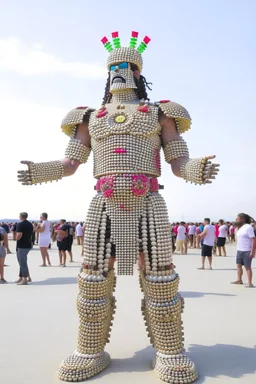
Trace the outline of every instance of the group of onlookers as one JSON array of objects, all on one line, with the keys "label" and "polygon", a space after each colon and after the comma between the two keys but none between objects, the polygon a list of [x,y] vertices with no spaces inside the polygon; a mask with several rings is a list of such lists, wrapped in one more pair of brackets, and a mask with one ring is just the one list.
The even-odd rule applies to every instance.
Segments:
[{"label": "group of onlookers", "polygon": [[[203,223],[187,223],[182,222],[171,225],[171,230],[173,250],[187,255],[188,248],[201,248],[202,267],[198,269],[205,269],[205,261],[208,257],[209,264],[209,268],[212,269],[212,255],[221,256],[226,257],[226,239],[233,243],[237,238],[237,280],[232,284],[243,284],[242,277],[243,272],[242,265],[246,270],[248,278],[248,287],[253,287],[252,278],[251,261],[255,257],[256,247],[256,226],[254,220],[247,214],[242,213],[238,215],[235,223],[224,222],[221,218],[217,223],[211,223],[209,218],[205,218]],[[12,229],[15,234],[17,258],[20,268],[19,273],[19,277],[16,283],[20,285],[26,285],[31,279],[27,262],[27,256],[37,238],[42,258],[42,267],[51,266],[50,257],[48,251],[52,241],[56,241],[59,253],[60,266],[66,267],[67,252],[70,257],[70,262],[73,262],[72,246],[75,235],[77,239],[77,244],[83,246],[83,242],[85,227],[84,223],[69,223],[62,219],[58,223],[52,224],[48,221],[48,217],[47,213],[42,213],[40,217],[40,223],[30,223],[26,212],[20,213],[20,222],[15,224],[15,230],[11,227],[5,224],[0,224],[0,283],[6,283],[4,276],[4,264],[6,253],[10,252],[8,242],[8,232]]]},{"label": "group of onlookers", "polygon": [[[173,251],[181,252],[181,254],[187,254],[188,248],[201,248],[202,240],[201,235],[204,229],[205,223],[186,223],[183,221],[181,222],[173,223],[171,226],[171,231]],[[235,224],[230,222],[225,222],[221,219],[216,223],[212,222],[211,225],[215,226],[215,241],[213,251],[214,254],[218,249],[218,256],[226,256],[226,252],[225,245],[227,238],[230,243],[235,242]]]},{"label": "group of onlookers", "polygon": [[4,276],[4,262],[7,253],[10,253],[8,242],[8,234],[12,229],[13,233],[13,238],[16,242],[16,248],[17,258],[20,268],[18,280],[15,282],[19,285],[27,285],[27,283],[32,281],[30,275],[28,267],[27,258],[29,252],[35,243],[38,243],[40,250],[42,259],[42,263],[41,267],[51,266],[51,262],[48,250],[51,246],[51,243],[56,241],[59,254],[60,266],[66,267],[67,251],[70,257],[70,262],[73,262],[72,246],[74,237],[76,236],[78,245],[83,245],[84,232],[85,226],[81,223],[69,223],[63,219],[58,222],[53,224],[48,221],[48,214],[43,212],[40,216],[40,222],[36,223],[32,223],[28,221],[28,215],[26,212],[22,212],[19,218],[19,222],[13,225],[1,224],[0,227],[0,283],[6,283]]},{"label": "group of onlookers", "polygon": [[252,273],[251,264],[256,252],[256,228],[255,221],[248,215],[244,213],[239,213],[235,223],[226,223],[221,219],[216,223],[211,223],[209,218],[204,218],[204,223],[191,223],[187,224],[184,222],[173,224],[171,227],[173,250],[179,251],[183,254],[187,254],[188,246],[191,248],[201,248],[202,266],[198,269],[205,270],[205,261],[208,257],[209,269],[212,270],[212,255],[216,253],[216,256],[227,256],[225,248],[227,237],[231,243],[237,241],[237,257],[236,261],[237,265],[237,280],[231,283],[234,284],[243,284],[242,278],[243,272],[243,265],[247,271],[248,283],[247,287],[252,288]]}]

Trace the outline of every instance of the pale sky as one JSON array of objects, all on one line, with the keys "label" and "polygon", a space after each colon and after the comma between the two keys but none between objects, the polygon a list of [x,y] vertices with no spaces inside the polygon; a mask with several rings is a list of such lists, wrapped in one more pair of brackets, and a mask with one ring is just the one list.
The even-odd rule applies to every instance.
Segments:
[{"label": "pale sky", "polygon": [[61,120],[69,110],[81,105],[97,108],[101,105],[107,75],[106,66],[107,54],[100,40],[106,34],[110,39],[112,31],[119,31],[122,45],[128,45],[131,31],[139,31],[141,40],[146,35],[153,38],[144,54],[144,76],[153,83],[153,91],[149,94],[151,101],[170,99],[183,105],[189,112],[193,120],[192,129],[183,136],[189,145],[191,158],[214,154],[221,165],[220,175],[211,186],[193,186],[173,176],[169,165],[163,163],[161,182],[166,187],[162,193],[166,199],[171,220],[198,220],[209,215],[214,221],[220,218],[233,219],[239,211],[246,211],[256,218],[255,191],[255,154],[256,136],[255,111],[256,89],[255,70],[256,2],[249,0],[169,0],[141,2],[130,0],[126,2],[113,1],[59,0],[0,0],[0,93],[1,145],[1,202],[0,217],[16,218],[20,211],[27,211],[32,219],[37,218],[42,211],[48,212],[50,219],[64,218],[84,221],[89,203],[93,195],[92,159],[78,170],[77,174],[56,183],[30,187],[21,186],[17,181],[16,172],[24,167],[19,165],[19,160],[48,161],[62,158],[69,139],[60,131]]}]

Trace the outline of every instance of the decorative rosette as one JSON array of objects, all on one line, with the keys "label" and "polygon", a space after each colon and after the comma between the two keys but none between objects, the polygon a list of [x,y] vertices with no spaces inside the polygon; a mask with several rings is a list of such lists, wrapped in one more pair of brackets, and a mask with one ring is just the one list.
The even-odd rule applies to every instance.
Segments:
[{"label": "decorative rosette", "polygon": [[150,188],[150,180],[146,175],[142,174],[133,174],[132,177],[132,191],[135,196],[145,196],[148,192]]},{"label": "decorative rosette", "polygon": [[114,190],[114,184],[115,178],[113,177],[104,177],[97,181],[97,187],[102,193],[105,198],[109,198],[113,196]]}]

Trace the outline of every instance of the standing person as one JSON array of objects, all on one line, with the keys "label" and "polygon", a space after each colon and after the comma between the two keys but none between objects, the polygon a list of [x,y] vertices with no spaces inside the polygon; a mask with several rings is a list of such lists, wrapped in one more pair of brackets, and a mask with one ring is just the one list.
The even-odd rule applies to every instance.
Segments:
[{"label": "standing person", "polygon": [[28,266],[27,261],[27,256],[32,247],[32,242],[33,226],[27,219],[29,215],[25,212],[20,213],[20,223],[18,223],[17,228],[16,238],[17,242],[17,256],[20,267],[19,279],[17,282],[18,285],[27,285],[28,279],[31,281],[29,274]]},{"label": "standing person", "polygon": [[32,239],[32,246],[34,246],[35,245],[36,237],[35,231],[36,227],[36,225],[33,221],[32,224],[33,228]]},{"label": "standing person", "polygon": [[228,228],[226,224],[225,225],[224,220],[219,220],[218,237],[217,244],[218,252],[219,256],[222,256],[222,250],[223,252],[223,256],[226,257],[226,247],[225,249],[226,240],[228,233]]},{"label": "standing person", "polygon": [[199,224],[196,228],[196,248],[199,249],[201,248],[201,239],[200,235],[203,231],[203,228],[201,231],[201,224]]},{"label": "standing person", "polygon": [[78,223],[76,226],[75,232],[77,241],[77,245],[82,245],[83,241],[83,225],[82,223]]},{"label": "standing person", "polygon": [[218,256],[217,253],[217,244],[219,232],[219,225],[218,223],[214,223],[214,222],[211,224],[215,226],[215,240],[213,250],[213,255],[214,253],[217,257]]},{"label": "standing person", "polygon": [[185,245],[186,235],[186,231],[185,222],[181,222],[179,226],[178,227],[177,232],[176,249],[176,250],[181,252],[181,255],[184,255],[185,251]]},{"label": "standing person", "polygon": [[66,245],[65,240],[63,243],[63,239],[66,238],[66,232],[62,231],[61,228],[65,223],[66,222],[63,218],[56,227],[55,230],[56,237],[57,241],[57,245],[59,254],[59,258],[60,262],[59,266],[67,267],[66,266]]},{"label": "standing person", "polygon": [[230,235],[231,243],[235,242],[235,228],[234,223],[231,223],[229,230],[230,231]]},{"label": "standing person", "polygon": [[202,262],[202,267],[198,269],[204,270],[205,268],[205,260],[207,256],[209,264],[209,269],[212,270],[212,253],[215,240],[215,228],[214,226],[210,224],[210,219],[205,217],[204,222],[204,228],[203,232],[198,236],[202,239],[203,239],[201,252]]},{"label": "standing person", "polygon": [[48,220],[48,214],[46,213],[42,213],[40,217],[41,223],[40,227],[36,229],[35,230],[36,233],[39,233],[39,237],[38,244],[39,245],[43,263],[41,266],[46,268],[46,259],[47,261],[49,266],[51,266],[50,258],[48,253],[48,249],[49,245],[51,242],[51,228],[50,223]]},{"label": "standing person", "polygon": [[239,228],[236,234],[237,240],[237,257],[236,261],[237,267],[237,280],[231,283],[234,284],[243,284],[242,278],[243,272],[242,266],[244,266],[246,270],[247,274],[248,282],[247,288],[253,288],[252,277],[252,271],[251,266],[252,260],[255,256],[256,250],[256,239],[254,231],[251,225],[251,217],[244,213],[240,213],[237,217],[235,225]]},{"label": "standing person", "polygon": [[9,248],[9,242],[8,235],[10,232],[10,228],[8,224],[4,223],[2,223],[1,227],[5,229],[7,235],[6,238],[6,242],[5,246],[6,248],[6,252],[7,254],[11,254],[12,253]]},{"label": "standing person", "polygon": [[69,254],[70,258],[70,263],[74,262],[73,261],[73,257],[72,248],[75,232],[75,230],[74,226],[69,223],[68,222],[66,229],[68,237],[68,248],[67,250]]},{"label": "standing person", "polygon": [[6,236],[7,234],[4,228],[0,226],[0,284],[2,284],[7,283],[7,282],[4,277],[4,265],[6,254]]},{"label": "standing person", "polygon": [[190,243],[189,247],[192,248],[194,247],[194,239],[196,232],[196,225],[195,227],[194,223],[190,223],[190,225],[188,227],[188,231],[189,243]]},{"label": "standing person", "polygon": [[11,229],[13,235],[13,239],[15,242],[16,239],[16,235],[17,223],[14,223]]},{"label": "standing person", "polygon": [[60,225],[56,230],[57,235],[59,240],[58,241],[58,245],[60,260],[60,264],[64,267],[66,267],[66,251],[69,253],[70,257],[70,262],[73,262],[72,248],[73,238],[73,228],[66,222],[67,221],[63,219],[61,220],[60,221]]}]

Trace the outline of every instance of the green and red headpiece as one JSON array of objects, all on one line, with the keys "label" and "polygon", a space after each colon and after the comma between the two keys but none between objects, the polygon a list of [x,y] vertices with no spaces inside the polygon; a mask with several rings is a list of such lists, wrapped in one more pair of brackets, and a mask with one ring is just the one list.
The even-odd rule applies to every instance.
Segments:
[{"label": "green and red headpiece", "polygon": [[142,55],[151,39],[146,35],[143,40],[140,44],[136,50],[138,36],[138,32],[133,31],[130,40],[130,47],[122,47],[120,42],[119,33],[115,32],[112,33],[112,37],[113,43],[110,42],[106,36],[102,38],[102,42],[104,46],[109,53],[108,59],[107,63],[108,69],[113,65],[124,62],[128,62],[136,65],[141,73],[142,72],[143,62]]}]

